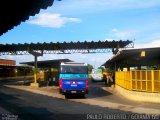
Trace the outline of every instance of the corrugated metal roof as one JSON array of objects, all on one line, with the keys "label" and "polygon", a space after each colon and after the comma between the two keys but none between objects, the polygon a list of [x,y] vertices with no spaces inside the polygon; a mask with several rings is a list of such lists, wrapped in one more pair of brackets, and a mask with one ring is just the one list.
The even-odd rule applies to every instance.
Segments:
[{"label": "corrugated metal roof", "polygon": [[[58,67],[59,66],[61,62],[74,62],[72,60],[66,59],[56,59],[54,60],[47,60],[41,61],[37,61],[37,66],[40,68],[47,68]],[[22,62],[19,64],[24,64],[34,66],[34,62],[32,61],[30,62]]]},{"label": "corrugated metal roof", "polygon": [[81,42],[77,41],[79,42],[68,42],[58,43],[60,42],[54,43],[53,42],[47,43],[33,43],[27,44],[29,43],[20,44],[22,43],[14,44],[0,44],[0,49],[1,47],[0,51],[1,55],[3,52],[15,53],[19,51],[37,50],[41,50],[56,51],[73,50],[84,50],[101,49],[109,49],[107,48],[111,49],[119,47],[117,48],[123,48],[130,44],[131,43],[133,42],[128,40],[126,41],[121,41],[123,40],[117,41],[109,41],[105,40],[107,41],[101,41],[95,42],[97,41],[86,42],[88,41]]},{"label": "corrugated metal roof", "polygon": [[39,13],[40,9],[45,9],[53,4],[54,0],[1,0],[0,3],[0,36],[4,33],[5,33],[9,30],[10,30],[15,26],[19,25],[20,23],[25,21],[29,19],[29,16],[34,16],[34,15]]},{"label": "corrugated metal roof", "polygon": [[[160,47],[155,47],[157,48],[149,48],[135,49],[123,50],[118,52],[117,54],[107,61],[106,60],[105,66],[112,66],[114,67],[116,62],[116,65],[121,66],[135,66],[142,65],[140,66],[151,65],[155,65],[160,64]],[[145,51],[145,56],[143,57],[141,56],[141,52],[144,51]]]}]

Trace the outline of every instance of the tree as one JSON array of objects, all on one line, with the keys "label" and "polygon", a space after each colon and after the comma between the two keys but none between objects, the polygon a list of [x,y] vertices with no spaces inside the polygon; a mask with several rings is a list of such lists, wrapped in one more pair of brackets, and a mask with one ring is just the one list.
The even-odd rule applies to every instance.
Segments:
[{"label": "tree", "polygon": [[98,69],[102,69],[103,72],[106,72],[106,68],[104,66],[100,66],[99,68],[98,66]]},{"label": "tree", "polygon": [[93,66],[89,64],[88,65],[88,73],[91,73],[92,72]]}]

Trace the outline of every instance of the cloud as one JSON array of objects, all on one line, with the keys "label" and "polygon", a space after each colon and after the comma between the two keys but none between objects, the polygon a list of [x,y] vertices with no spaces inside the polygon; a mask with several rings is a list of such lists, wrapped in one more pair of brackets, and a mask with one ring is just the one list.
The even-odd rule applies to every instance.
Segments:
[{"label": "cloud", "polygon": [[72,18],[62,17],[62,15],[60,14],[44,13],[40,13],[42,14],[38,14],[34,19],[34,17],[27,23],[32,24],[38,25],[44,27],[56,28],[60,28],[66,24],[66,23],[70,22],[74,22],[78,23],[82,21],[78,18]]},{"label": "cloud", "polygon": [[114,32],[118,32],[119,31],[115,28],[110,31]]},{"label": "cloud", "polygon": [[146,43],[135,44],[134,47],[137,48],[149,48],[156,47],[160,47],[160,39],[156,40],[154,40],[150,42]]},{"label": "cloud", "polygon": [[[110,33],[108,35],[110,37],[109,39],[113,40],[112,39],[128,39],[134,37],[135,34],[135,32],[132,31],[119,31],[118,29],[115,28],[110,31]],[[113,38],[111,39],[111,38]]]},{"label": "cloud", "polygon": [[[92,12],[93,14],[95,11],[110,10],[121,10],[136,9],[140,9],[147,8],[156,7],[160,6],[160,1],[158,0],[66,0],[68,1],[63,1],[60,3],[58,4],[57,2],[57,6],[55,3],[55,6],[53,5],[52,11],[57,11],[62,12],[60,11],[66,12],[72,14],[72,13],[77,14]],[[51,8],[50,9],[51,11]]]}]

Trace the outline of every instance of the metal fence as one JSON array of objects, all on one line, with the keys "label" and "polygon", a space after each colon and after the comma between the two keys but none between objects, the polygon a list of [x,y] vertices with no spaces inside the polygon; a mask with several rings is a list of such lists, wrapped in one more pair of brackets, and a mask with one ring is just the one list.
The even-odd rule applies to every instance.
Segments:
[{"label": "metal fence", "polygon": [[116,84],[117,85],[118,85],[126,89],[131,90],[141,91],[148,92],[160,92],[160,70],[135,70],[133,71],[124,71],[116,72],[115,80]]}]

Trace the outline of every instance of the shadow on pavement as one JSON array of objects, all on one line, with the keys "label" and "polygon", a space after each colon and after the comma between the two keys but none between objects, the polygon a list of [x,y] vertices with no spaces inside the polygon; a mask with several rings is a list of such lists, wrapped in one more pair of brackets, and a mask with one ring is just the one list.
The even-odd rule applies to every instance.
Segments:
[{"label": "shadow on pavement", "polygon": [[95,83],[90,82],[89,89],[89,94],[86,95],[87,98],[97,98],[98,97],[109,96],[113,94],[109,92],[102,89],[101,87],[110,87],[109,85],[107,86],[106,86],[104,82],[93,82]]},{"label": "shadow on pavement", "polygon": [[67,99],[85,99],[86,98],[85,95],[73,94],[66,94],[65,97]]},{"label": "shadow on pavement", "polygon": [[[36,106],[38,107],[33,107],[29,105],[23,105],[23,103],[19,103],[17,97],[13,95],[10,95],[1,93],[0,96],[0,106],[11,113],[13,113],[10,115],[18,116],[18,120],[20,117],[20,119],[27,120],[44,120],[46,117],[47,115],[47,119],[52,118],[53,120],[54,116],[53,118],[53,113],[49,112],[46,108],[40,107]],[[1,112],[0,110],[1,115],[3,114],[3,116],[1,116],[1,118],[9,116],[6,113],[1,113]],[[4,115],[5,114],[5,116]]]},{"label": "shadow on pavement", "polygon": [[[79,114],[69,114],[59,113],[58,111],[52,112],[48,110],[48,107],[55,107],[53,106],[44,106],[45,102],[43,102],[43,99],[51,101],[51,98],[53,101],[53,98],[48,97],[41,95],[31,93],[27,92],[21,91],[3,86],[1,86],[0,90],[2,90],[0,93],[0,107],[1,107],[7,111],[9,112],[9,114],[0,112],[0,119],[4,119],[4,120],[8,119],[10,120],[12,115],[12,119],[14,119],[13,116],[18,116],[18,120],[55,120],[78,120],[85,119],[83,118],[87,115]],[[39,97],[43,98],[42,99],[41,103],[37,104],[34,104],[31,102],[30,101],[38,101]],[[21,97],[25,98],[28,93],[30,97],[31,96],[35,96],[32,98],[27,98],[31,100],[29,101],[27,99],[20,99]],[[9,91],[13,91],[14,92],[10,94],[6,93],[3,93],[3,90],[7,90],[6,89]],[[65,103],[65,100],[57,99],[60,102],[64,101]],[[37,95],[37,99],[35,99],[36,97]],[[25,94],[24,95],[24,96],[21,95]]]}]

